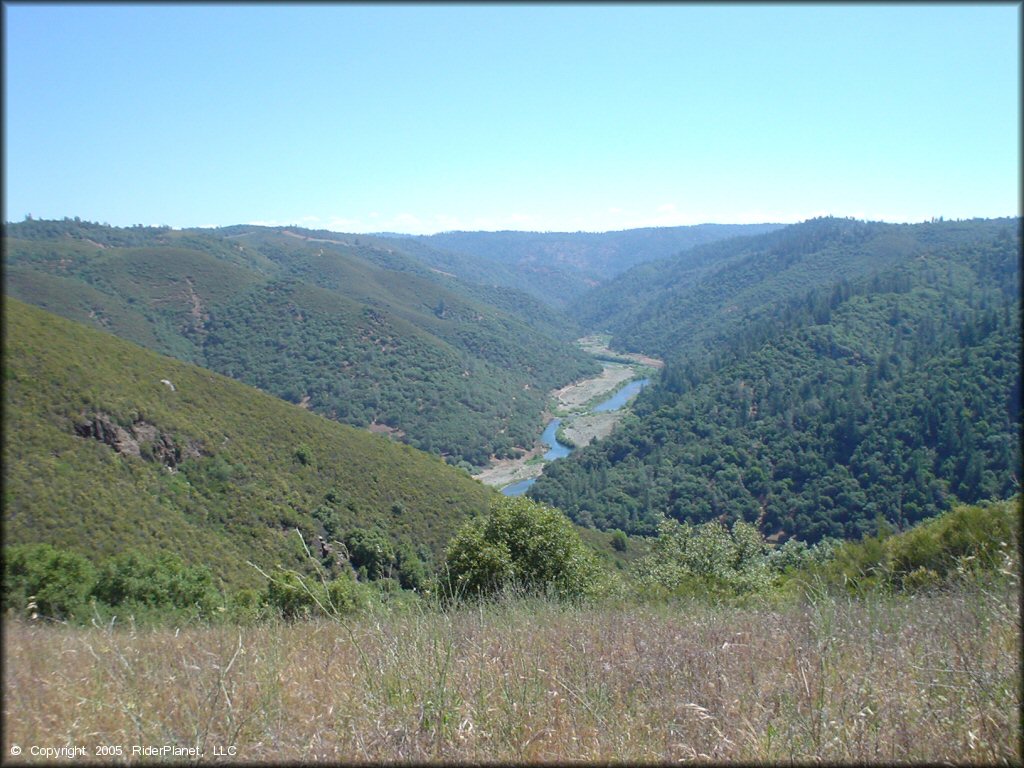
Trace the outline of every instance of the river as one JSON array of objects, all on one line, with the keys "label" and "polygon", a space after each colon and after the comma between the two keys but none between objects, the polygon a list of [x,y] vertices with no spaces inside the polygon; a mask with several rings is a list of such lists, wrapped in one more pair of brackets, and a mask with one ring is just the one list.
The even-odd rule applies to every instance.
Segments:
[{"label": "river", "polygon": [[[601,413],[617,411],[625,405],[645,387],[649,384],[650,380],[645,378],[632,381],[620,389],[611,397],[590,409],[590,413]],[[543,456],[545,461],[553,461],[568,456],[573,452],[572,448],[558,441],[556,432],[561,424],[561,418],[553,418],[547,425],[541,437],[542,442],[550,448]],[[536,477],[532,477],[507,486],[501,489],[501,493],[508,496],[516,496],[524,494],[536,481]]]}]

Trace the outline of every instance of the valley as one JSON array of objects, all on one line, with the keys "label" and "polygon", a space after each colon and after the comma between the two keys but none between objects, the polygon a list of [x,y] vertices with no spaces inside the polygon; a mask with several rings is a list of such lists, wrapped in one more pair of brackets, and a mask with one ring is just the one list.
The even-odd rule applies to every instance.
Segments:
[{"label": "valley", "polygon": [[609,349],[607,336],[591,335],[577,340],[575,344],[601,364],[601,373],[569,384],[549,392],[549,406],[545,413],[545,430],[522,456],[513,459],[495,460],[492,465],[474,475],[480,482],[499,488],[507,495],[517,495],[525,492],[542,472],[549,461],[563,457],[576,448],[581,448],[609,435],[628,412],[627,405],[650,380],[646,377],[664,366],[661,360],[635,353],[616,353]]},{"label": "valley", "polygon": [[[752,521],[776,541],[860,538],[884,522],[900,530],[961,503],[1009,497],[1018,489],[1020,219],[936,221],[904,226],[824,216],[786,227],[685,228],[597,234],[461,233],[419,239],[247,225],[215,229],[119,228],[75,220],[28,220],[4,227],[6,295],[260,389],[313,414],[381,434],[460,468],[485,485],[554,505],[583,528],[650,538],[661,522]],[[624,408],[596,407],[640,378],[651,383]],[[542,275],[571,268],[577,287],[553,299],[559,281]]]},{"label": "valley", "polygon": [[[698,247],[617,271],[565,310],[519,288],[546,266],[533,256],[495,267],[466,253],[441,258],[424,243],[245,226],[209,232],[34,221],[5,228],[4,497],[5,687],[21,706],[6,729],[17,744],[43,743],[57,723],[74,743],[222,741],[253,762],[322,759],[680,759],[1019,762],[1019,602],[1020,332],[1020,220],[991,220],[900,226],[828,218]],[[81,676],[82,652],[95,672]]]},{"label": "valley", "polygon": [[553,3],[38,3],[3,2],[5,124],[0,330],[0,676],[4,702],[0,765],[357,765],[1024,766],[1024,589],[1024,216],[1019,188],[1021,3]]}]

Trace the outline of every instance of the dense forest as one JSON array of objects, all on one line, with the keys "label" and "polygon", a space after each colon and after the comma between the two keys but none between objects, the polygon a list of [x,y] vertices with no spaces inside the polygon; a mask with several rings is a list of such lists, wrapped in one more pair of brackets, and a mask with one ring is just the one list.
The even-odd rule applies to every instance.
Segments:
[{"label": "dense forest", "polygon": [[824,216],[755,237],[739,237],[699,246],[670,259],[647,262],[602,284],[571,306],[571,311],[587,329],[600,329],[613,333],[613,345],[668,358],[684,353],[713,351],[734,343],[750,325],[777,319],[793,301],[803,300],[808,292],[820,287],[831,291],[838,284],[872,276],[891,267],[930,257],[933,252],[969,248],[996,237],[1012,237],[1020,225],[1016,219],[954,221],[898,225]]},{"label": "dense forest", "polygon": [[[826,537],[856,538],[876,530],[880,519],[903,528],[961,502],[1008,497],[1020,489],[1020,233],[1018,220],[935,223],[909,227],[827,219],[813,221],[758,238],[721,243],[719,268],[688,282],[696,259],[667,268],[649,308],[594,306],[620,332],[613,339],[623,346],[666,355],[670,361],[658,382],[637,399],[634,419],[608,438],[548,467],[531,491],[533,497],[558,506],[582,524],[650,535],[664,517],[689,522],[745,520],[768,533],[813,542]],[[623,275],[622,284],[634,287],[651,277],[643,272]],[[613,297],[616,281],[594,292]]]}]

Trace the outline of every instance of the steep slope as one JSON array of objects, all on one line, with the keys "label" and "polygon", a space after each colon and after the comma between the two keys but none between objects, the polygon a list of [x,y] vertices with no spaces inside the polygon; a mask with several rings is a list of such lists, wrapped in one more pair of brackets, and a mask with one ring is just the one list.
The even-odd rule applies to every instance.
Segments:
[{"label": "steep slope", "polygon": [[338,536],[355,527],[380,528],[436,557],[467,515],[484,510],[493,492],[455,468],[409,447],[331,421],[212,372],[143,349],[125,341],[7,298],[4,310],[4,398],[3,495],[5,540],[8,544],[45,542],[97,558],[129,549],[174,552],[190,563],[205,564],[224,582],[237,586],[260,581],[248,560],[268,570],[279,564],[299,568],[307,564],[296,528],[308,545],[321,533]]},{"label": "steep slope", "polygon": [[[532,302],[520,294],[526,306],[522,307],[515,296],[508,297],[507,304],[516,311],[500,309],[469,294],[494,296],[498,292],[479,289],[448,279],[401,252],[317,237],[328,234],[289,229],[280,231],[262,231],[236,235],[237,242],[252,242],[273,259],[290,276],[353,300],[360,301],[408,322],[455,347],[492,363],[529,373],[540,384],[554,386],[557,379],[562,378],[567,364],[589,367],[589,363],[579,351],[537,331],[536,319],[521,317],[532,309]],[[548,310],[547,329],[562,328],[571,323]]]},{"label": "steep slope", "polygon": [[[529,445],[535,437],[547,392],[558,378],[552,374],[532,376],[525,361],[512,355],[519,347],[505,350],[508,369],[502,367],[498,344],[473,355],[387,311],[366,306],[291,278],[265,284],[242,296],[223,313],[224,319],[212,319],[204,348],[208,366],[337,420],[391,432],[414,446],[484,465],[491,454],[507,455],[517,445]],[[543,381],[540,387],[527,388],[524,381]]]},{"label": "steep slope", "polygon": [[792,299],[802,300],[806,292],[844,280],[854,280],[921,256],[934,247],[967,247],[1015,225],[1009,219],[912,225],[897,225],[827,217],[815,219],[755,237],[740,237],[701,246],[672,258],[644,264],[613,279],[582,297],[570,309],[587,329],[612,332],[614,348],[640,351],[666,358],[717,348],[730,334],[764,318],[775,317]]},{"label": "steep slope", "polygon": [[[999,220],[893,227],[849,228],[874,233],[870,241],[859,240],[810,250],[842,275],[858,269],[863,277],[828,284],[823,263],[813,264],[797,287],[816,281],[820,287],[787,297],[766,264],[785,258],[779,251],[749,243],[752,273],[743,293],[754,309],[736,311],[748,324],[732,324],[723,308],[741,300],[725,286],[715,305],[710,299],[720,287],[708,278],[694,291],[710,300],[706,314],[664,312],[665,326],[644,325],[656,334],[648,350],[662,347],[676,355],[656,385],[648,388],[635,404],[636,419],[609,438],[548,467],[530,495],[563,508],[579,523],[649,533],[663,516],[692,521],[743,519],[760,524],[766,533],[812,540],[827,536],[855,537],[874,530],[878,516],[901,528],[943,511],[955,502],[1007,497],[1020,490],[1020,220]],[[687,341],[694,337],[717,340],[713,353]],[[717,273],[740,274],[736,262]],[[897,246],[883,254],[883,241]],[[889,266],[872,273],[871,264]]]},{"label": "steep slope", "polygon": [[478,262],[478,259],[437,251],[413,237],[385,237],[363,234],[357,235],[293,227],[265,227],[239,225],[215,230],[237,244],[246,243],[263,253],[269,253],[289,273],[312,279],[316,284],[334,287],[348,283],[351,291],[362,284],[363,277],[345,273],[355,263],[376,266],[388,272],[403,273],[404,278],[416,277],[434,284],[429,290],[436,291],[440,288],[488,307],[499,309],[552,338],[567,340],[579,338],[579,328],[571,317],[524,291],[510,287],[517,281],[509,279],[500,266],[492,263],[483,268],[446,270],[436,267],[453,259],[463,262]]},{"label": "steep slope", "polygon": [[[495,291],[468,287],[400,252],[348,240],[342,235],[297,230],[238,227],[217,232],[103,228],[78,222],[31,222],[5,227],[6,293],[171,355],[222,372],[347,423],[386,430],[412,444],[473,466],[531,444],[540,425],[546,391],[597,370],[592,360],[550,330],[560,325],[556,316],[528,320],[478,299]],[[515,305],[515,296],[501,295],[504,305]]]}]

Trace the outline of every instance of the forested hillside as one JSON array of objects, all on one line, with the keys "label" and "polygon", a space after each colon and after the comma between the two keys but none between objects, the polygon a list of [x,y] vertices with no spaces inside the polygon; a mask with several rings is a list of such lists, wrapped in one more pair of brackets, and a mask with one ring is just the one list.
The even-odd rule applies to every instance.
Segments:
[{"label": "forested hillside", "polygon": [[269,571],[279,565],[305,571],[310,565],[303,545],[312,548],[318,534],[338,540],[356,529],[374,530],[426,563],[436,561],[459,526],[473,513],[485,511],[494,492],[436,458],[364,431],[338,424],[212,372],[155,353],[7,297],[4,310],[4,401],[3,496],[5,545],[48,543],[95,559],[128,552],[174,554],[190,564],[207,566],[219,580],[234,587],[264,583],[248,560]]},{"label": "forested hillside", "polygon": [[121,229],[83,222],[35,220],[5,227],[5,293],[162,352],[212,369],[346,423],[387,431],[410,444],[473,467],[531,444],[540,426],[546,391],[598,370],[596,364],[567,341],[576,329],[561,314],[512,289],[468,285],[401,252],[332,233],[246,227],[218,231],[136,227]]},{"label": "forested hillside", "polygon": [[532,295],[555,307],[564,307],[571,301],[584,295],[589,289],[638,264],[675,255],[702,244],[746,234],[753,235],[781,228],[776,224],[731,225],[704,224],[692,226],[644,228],[602,233],[477,232],[448,232],[394,241],[400,246],[412,250],[414,242],[420,246],[414,252],[425,262],[474,282],[514,287]]},{"label": "forested hillside", "polygon": [[898,225],[829,217],[814,219],[755,237],[740,237],[700,246],[672,258],[649,262],[604,283],[573,304],[570,310],[587,329],[612,332],[614,347],[638,350],[666,358],[718,349],[762,320],[773,322],[792,300],[803,300],[808,291],[866,277],[941,249],[969,248],[1017,228],[1016,220],[1006,219]]},{"label": "forested hillside", "polygon": [[[952,222],[900,226],[820,219],[769,235],[710,246],[694,280],[694,261],[662,264],[662,287],[641,269],[597,291],[591,322],[607,322],[620,346],[665,355],[671,360],[658,383],[638,398],[635,419],[607,439],[549,466],[530,493],[588,525],[651,533],[662,515],[685,521],[741,519],[757,523],[768,533],[814,541],[826,536],[855,537],[875,529],[879,516],[901,528],[949,508],[953,502],[1008,497],[1020,489],[1020,220]],[[627,284],[650,298],[647,304],[626,290]],[[620,302],[599,302],[610,297],[618,285]]]}]

